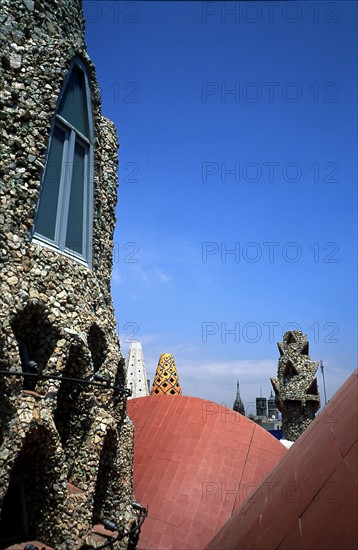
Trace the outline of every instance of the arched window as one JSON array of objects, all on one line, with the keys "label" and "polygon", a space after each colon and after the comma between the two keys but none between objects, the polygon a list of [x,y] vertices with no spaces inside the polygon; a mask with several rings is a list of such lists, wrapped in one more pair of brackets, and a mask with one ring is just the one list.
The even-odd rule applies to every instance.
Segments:
[{"label": "arched window", "polygon": [[36,214],[33,236],[35,240],[49,245],[54,248],[83,260],[90,264],[91,260],[93,185],[93,127],[89,84],[85,68],[81,62],[75,61],[71,68],[60,97],[59,105],[56,111],[48,148],[46,164],[42,182],[41,192]]}]

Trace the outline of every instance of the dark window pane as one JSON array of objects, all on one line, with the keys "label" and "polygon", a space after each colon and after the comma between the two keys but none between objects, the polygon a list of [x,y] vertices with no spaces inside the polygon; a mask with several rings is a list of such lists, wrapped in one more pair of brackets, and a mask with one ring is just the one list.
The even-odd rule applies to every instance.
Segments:
[{"label": "dark window pane", "polygon": [[55,126],[53,131],[49,153],[46,168],[43,184],[35,229],[36,233],[44,236],[52,240],[55,240],[55,232],[59,190],[63,159],[63,152],[65,140],[65,132]]},{"label": "dark window pane", "polygon": [[75,147],[73,162],[70,197],[67,225],[66,241],[65,246],[70,249],[81,254],[83,253],[83,231],[84,189],[85,167],[85,158],[86,152],[85,148],[76,142]]},{"label": "dark window pane", "polygon": [[86,91],[84,75],[82,71],[78,67],[74,66],[65,89],[64,93],[59,106],[58,113],[61,116],[81,132],[84,136],[89,137],[88,124],[88,115],[86,99]]}]

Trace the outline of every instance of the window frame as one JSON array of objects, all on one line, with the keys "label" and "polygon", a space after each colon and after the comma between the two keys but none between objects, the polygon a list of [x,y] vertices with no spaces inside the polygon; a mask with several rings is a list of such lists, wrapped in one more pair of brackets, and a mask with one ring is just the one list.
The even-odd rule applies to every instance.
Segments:
[{"label": "window frame", "polygon": [[[92,268],[93,206],[94,189],[93,191],[94,127],[92,109],[90,84],[87,69],[83,62],[77,58],[72,61],[58,97],[55,113],[52,120],[49,140],[45,160],[45,165],[41,177],[41,182],[39,198],[37,205],[32,232],[32,241],[72,258],[87,266]],[[56,216],[54,240],[36,231],[36,223],[41,202],[43,188],[45,184],[45,179],[53,137],[55,127],[59,128],[65,135],[64,143],[62,151],[61,169]],[[66,237],[67,233],[72,182],[72,174],[68,173],[72,169],[76,142],[85,150],[84,161],[83,198],[82,254],[66,246]],[[58,113],[59,108],[73,70],[81,70],[83,76],[86,112],[88,124],[88,138],[80,131]]]}]

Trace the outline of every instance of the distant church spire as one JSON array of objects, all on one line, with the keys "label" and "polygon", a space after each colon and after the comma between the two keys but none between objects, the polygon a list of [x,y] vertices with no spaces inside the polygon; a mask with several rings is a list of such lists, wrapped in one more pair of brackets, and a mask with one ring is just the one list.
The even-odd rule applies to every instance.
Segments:
[{"label": "distant church spire", "polygon": [[237,379],[237,389],[236,398],[233,406],[233,410],[237,412],[238,412],[244,416],[245,416],[245,412],[243,403],[241,398],[240,393],[239,381]]}]

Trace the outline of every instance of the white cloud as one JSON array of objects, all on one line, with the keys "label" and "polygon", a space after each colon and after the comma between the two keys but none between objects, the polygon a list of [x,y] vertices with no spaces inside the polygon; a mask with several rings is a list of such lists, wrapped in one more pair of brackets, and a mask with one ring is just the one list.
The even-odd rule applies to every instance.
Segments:
[{"label": "white cloud", "polygon": [[[178,373],[184,395],[203,398],[232,408],[236,393],[236,383],[238,379],[240,383],[240,393],[245,406],[246,413],[255,412],[256,399],[262,391],[262,396],[268,398],[271,392],[270,378],[277,375],[277,360],[271,359],[257,360],[234,360],[212,361],[198,358],[193,346],[183,344],[172,347],[168,350],[159,344],[155,344],[147,354],[144,345],[144,351],[148,376],[152,382],[160,353],[169,352],[174,354]],[[329,400],[348,377],[351,371],[332,367],[327,362],[326,369],[326,381],[327,399]],[[321,372],[318,368],[317,376],[321,400],[321,406],[324,406],[324,392]],[[159,334],[156,338],[156,342],[160,341]]]},{"label": "white cloud", "polygon": [[134,282],[137,286],[142,285],[152,285],[157,283],[166,284],[172,280],[172,276],[166,271],[163,268],[156,265],[150,266],[146,265],[142,262],[135,263],[126,265],[122,264],[115,265],[112,274],[112,287],[115,285],[128,286],[128,281]]},{"label": "white cloud", "polygon": [[155,268],[155,273],[161,283],[166,283],[172,280],[172,277],[159,268]]},{"label": "white cloud", "polygon": [[194,358],[180,365],[177,365],[183,389],[183,393],[204,398],[219,403],[224,403],[231,409],[236,395],[236,383],[239,379],[241,396],[247,409],[252,409],[256,397],[260,396],[260,388],[264,397],[269,397],[271,390],[270,377],[276,376],[277,363],[272,359],[253,361],[255,360],[197,361]]},{"label": "white cloud", "polygon": [[116,284],[120,285],[122,282],[122,274],[120,270],[115,265],[112,272],[112,276],[111,280],[112,286],[115,284]]}]

